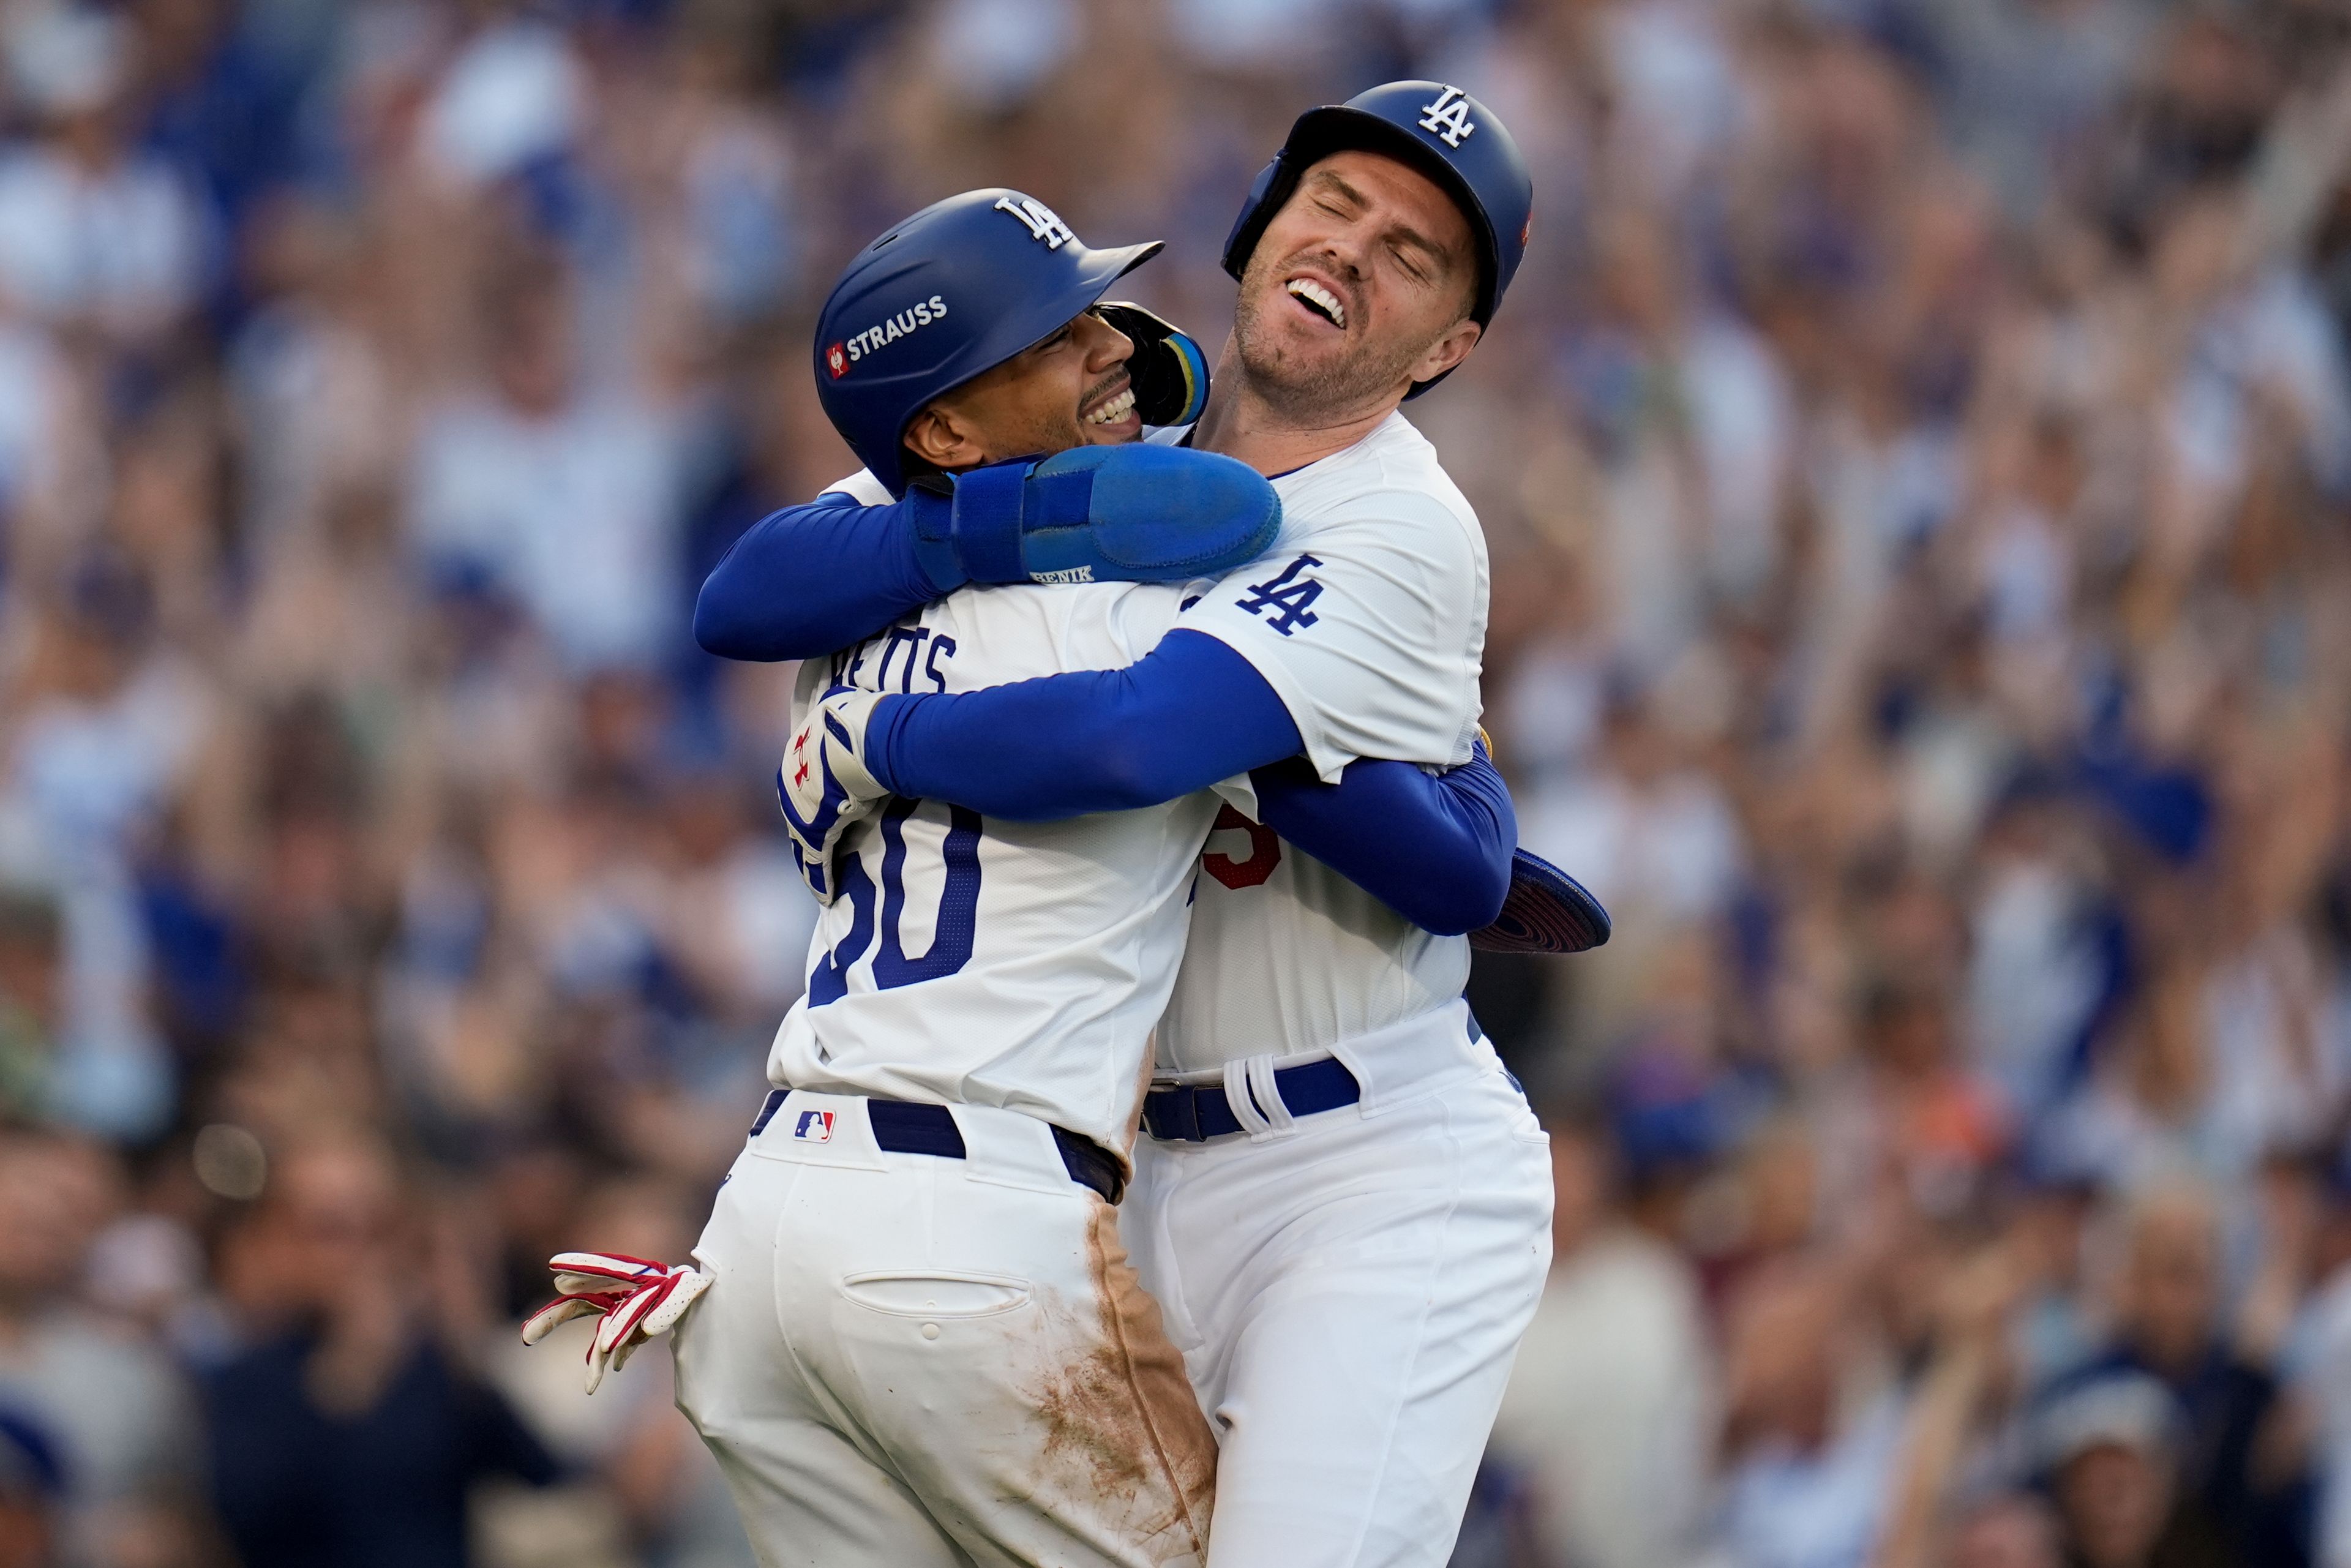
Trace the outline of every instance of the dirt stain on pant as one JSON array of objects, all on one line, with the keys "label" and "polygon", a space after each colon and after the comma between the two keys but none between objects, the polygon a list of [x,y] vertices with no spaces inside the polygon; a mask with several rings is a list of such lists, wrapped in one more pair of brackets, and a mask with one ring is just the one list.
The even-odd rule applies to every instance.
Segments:
[{"label": "dirt stain on pant", "polygon": [[1108,1523],[1123,1501],[1127,1510],[1121,1531],[1146,1548],[1144,1561],[1206,1557],[1217,1461],[1217,1443],[1185,1373],[1182,1357],[1165,1333],[1156,1302],[1144,1291],[1117,1232],[1117,1210],[1105,1204],[1095,1206],[1086,1239],[1096,1301],[1091,1322],[1059,1301],[1044,1302],[1051,1368],[1030,1392],[1045,1426],[1042,1480],[1054,1490],[1086,1499]]}]

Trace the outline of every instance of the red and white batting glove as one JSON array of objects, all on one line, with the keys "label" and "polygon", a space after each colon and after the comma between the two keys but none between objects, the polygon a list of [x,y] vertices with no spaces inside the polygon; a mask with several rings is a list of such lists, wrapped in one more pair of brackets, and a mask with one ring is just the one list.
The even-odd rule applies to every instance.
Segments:
[{"label": "red and white batting glove", "polygon": [[712,1280],[689,1265],[669,1265],[617,1254],[565,1251],[549,1260],[559,1298],[529,1317],[521,1329],[525,1344],[535,1344],[561,1322],[590,1312],[603,1315],[586,1354],[585,1387],[592,1396],[609,1368],[618,1370],[638,1346],[671,1330]]},{"label": "red and white batting glove", "polygon": [[837,685],[826,694],[799,727],[788,747],[777,776],[778,797],[799,872],[820,903],[828,906],[839,894],[833,862],[840,841],[851,826],[867,817],[891,793],[873,777],[865,761],[866,727],[882,694]]}]

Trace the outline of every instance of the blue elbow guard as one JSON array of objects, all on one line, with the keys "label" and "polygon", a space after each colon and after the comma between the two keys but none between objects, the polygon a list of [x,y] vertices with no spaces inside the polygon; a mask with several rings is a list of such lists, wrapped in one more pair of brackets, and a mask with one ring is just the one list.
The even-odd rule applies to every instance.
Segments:
[{"label": "blue elbow guard", "polygon": [[1176,581],[1221,574],[1266,552],[1279,529],[1281,506],[1270,482],[1246,464],[1193,449],[1135,444],[1077,447],[1040,461],[1025,459],[915,481],[908,492],[922,568],[943,590],[967,581],[993,584],[1105,581]]}]

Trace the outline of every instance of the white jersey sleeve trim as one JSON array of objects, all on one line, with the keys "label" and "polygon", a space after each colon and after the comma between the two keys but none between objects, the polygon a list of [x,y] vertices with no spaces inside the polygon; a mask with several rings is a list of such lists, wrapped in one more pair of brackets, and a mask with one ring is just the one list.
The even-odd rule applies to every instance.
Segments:
[{"label": "white jersey sleeve trim", "polygon": [[865,506],[892,505],[893,498],[883,485],[867,469],[861,468],[855,474],[827,486],[821,494],[843,493]]},{"label": "white jersey sleeve trim", "polygon": [[[1196,623],[1186,618],[1179,626],[1216,638],[1237,652],[1265,679],[1299,728],[1305,755],[1324,782],[1335,783],[1349,759],[1331,740],[1319,706],[1305,683],[1280,656],[1280,651],[1234,627],[1211,620]],[[1220,794],[1226,794],[1228,782],[1213,787]],[[1238,584],[1238,579],[1228,579],[1219,589]]]}]

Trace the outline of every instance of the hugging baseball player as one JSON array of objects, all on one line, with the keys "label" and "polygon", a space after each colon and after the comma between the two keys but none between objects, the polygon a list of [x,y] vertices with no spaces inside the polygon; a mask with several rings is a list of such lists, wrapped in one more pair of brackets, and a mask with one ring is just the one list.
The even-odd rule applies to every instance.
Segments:
[{"label": "hugging baseball player", "polygon": [[696,631],[715,653],[803,660],[779,794],[810,883],[826,901],[807,996],[777,1036],[770,1098],[687,1271],[578,1257],[555,1312],[605,1310],[599,1357],[678,1322],[680,1402],[723,1459],[764,1559],[773,1562],[1442,1563],[1549,1258],[1547,1140],[1460,999],[1471,929],[1516,946],[1570,951],[1605,939],[1605,915],[1553,870],[1512,851],[1510,804],[1476,740],[1487,563],[1474,514],[1397,406],[1438,382],[1475,347],[1524,251],[1531,186],[1505,129],[1457,88],[1410,81],[1305,114],[1250,193],[1226,249],[1241,294],[1212,392],[1197,348],[1152,316],[1099,297],[1156,246],[1092,253],[1043,205],[1012,192],[977,192],[918,214],[859,256],[829,302],[817,346],[820,390],[868,472],[759,525],[706,585]]}]

